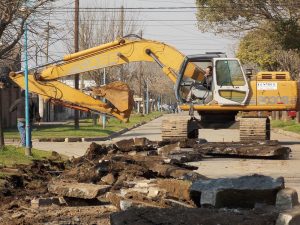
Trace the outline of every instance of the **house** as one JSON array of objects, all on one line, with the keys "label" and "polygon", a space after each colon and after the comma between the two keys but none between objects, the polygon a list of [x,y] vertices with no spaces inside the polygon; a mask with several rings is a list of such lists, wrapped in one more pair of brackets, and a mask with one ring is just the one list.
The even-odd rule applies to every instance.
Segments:
[{"label": "house", "polygon": [[2,87],[0,90],[0,95],[1,99],[0,112],[2,112],[2,126],[3,128],[7,128],[16,127],[17,120],[16,119],[16,112],[10,113],[9,110],[10,105],[20,96],[20,88],[10,82],[8,76],[10,71],[19,71],[21,68],[21,60],[20,47],[16,47],[9,55],[5,60],[0,60],[0,83],[2,83]]}]

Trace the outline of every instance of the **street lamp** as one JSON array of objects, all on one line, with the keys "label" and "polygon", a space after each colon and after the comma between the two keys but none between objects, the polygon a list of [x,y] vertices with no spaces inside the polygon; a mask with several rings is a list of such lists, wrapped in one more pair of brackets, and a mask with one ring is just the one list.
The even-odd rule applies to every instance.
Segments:
[{"label": "street lamp", "polygon": [[31,131],[30,127],[29,102],[28,80],[28,48],[27,50],[28,31],[27,22],[25,22],[24,29],[24,40],[25,66],[24,70],[25,72],[25,119],[26,123],[25,128],[26,146],[25,151],[25,155],[30,156],[32,155],[31,148]]}]

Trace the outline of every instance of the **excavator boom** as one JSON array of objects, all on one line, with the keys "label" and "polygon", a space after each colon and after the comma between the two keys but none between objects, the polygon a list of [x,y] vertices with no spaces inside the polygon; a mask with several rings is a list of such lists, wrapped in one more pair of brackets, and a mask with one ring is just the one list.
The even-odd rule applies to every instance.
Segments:
[{"label": "excavator boom", "polygon": [[[133,40],[124,38],[100,46],[78,52],[70,55],[66,55],[62,60],[52,65],[50,65],[38,71],[31,70],[29,76],[29,90],[53,102],[59,103],[71,108],[102,113],[109,114],[121,120],[125,121],[129,118],[133,105],[133,94],[126,84],[119,82],[110,84],[105,87],[101,87],[94,90],[94,94],[106,98],[108,103],[103,102],[65,84],[57,80],[65,77],[76,74],[132,62],[146,61],[158,63],[164,73],[176,84],[177,74],[186,56],[174,48],[164,43],[142,39]],[[203,79],[204,71],[191,64],[188,68],[187,76],[195,80],[199,80]],[[24,89],[24,74],[22,73],[11,73],[9,78]]]}]

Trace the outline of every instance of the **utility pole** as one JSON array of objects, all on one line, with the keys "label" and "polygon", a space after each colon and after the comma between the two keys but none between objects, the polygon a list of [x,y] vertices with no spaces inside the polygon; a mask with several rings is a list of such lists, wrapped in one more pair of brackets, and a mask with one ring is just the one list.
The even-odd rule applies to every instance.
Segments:
[{"label": "utility pole", "polygon": [[[102,124],[104,130],[106,127],[106,116],[107,115],[103,114],[102,119]],[[106,70],[104,67],[103,72],[103,85],[106,85]],[[103,100],[104,104],[106,101],[106,100],[104,97]]]},{"label": "utility pole", "polygon": [[2,90],[0,86],[0,150],[4,147],[5,143],[4,141],[4,137],[2,125],[2,107],[3,109],[2,104]]},{"label": "utility pole", "polygon": [[[139,73],[139,97],[142,98],[142,102],[144,98],[143,99],[142,86],[143,68],[143,64],[144,63],[140,62]],[[143,32],[141,29],[140,31],[140,35],[142,38],[143,34]],[[141,102],[138,102],[139,107],[138,107],[140,110],[140,106]],[[144,109],[142,112],[143,114]]]},{"label": "utility pole", "polygon": [[[39,104],[39,114],[41,118],[43,118],[44,110],[44,102],[42,96],[38,95],[38,99],[39,103],[38,106]],[[35,53],[35,62],[37,68],[38,65],[38,47],[36,44]]]},{"label": "utility pole", "polygon": [[[50,34],[50,22],[47,22],[46,37],[46,64],[50,63],[49,62],[49,50]],[[53,106],[51,105],[50,101],[47,101],[46,109],[47,113],[46,114],[47,116],[46,121],[50,122],[51,120],[51,113],[53,113],[55,112],[51,110]]]},{"label": "utility pole", "polygon": [[[74,38],[74,52],[78,52],[79,50],[79,0],[75,0],[75,16],[74,21],[75,19]],[[75,110],[74,115],[74,127],[75,129],[79,129],[79,111],[77,110]],[[75,74],[74,79],[74,81],[75,89],[79,89],[79,74]]]},{"label": "utility pole", "polygon": [[147,77],[146,82],[146,114],[149,114],[149,87],[148,84],[149,86],[149,81]]},{"label": "utility pole", "polygon": [[[120,21],[119,36],[122,37],[124,36],[124,8],[122,4],[120,12]],[[120,80],[123,81],[124,81],[124,69],[122,64],[120,67]]]},{"label": "utility pole", "polygon": [[122,37],[124,36],[124,7],[122,4],[121,9],[120,13],[121,11],[120,18],[120,31],[118,32],[120,32],[119,36]]}]

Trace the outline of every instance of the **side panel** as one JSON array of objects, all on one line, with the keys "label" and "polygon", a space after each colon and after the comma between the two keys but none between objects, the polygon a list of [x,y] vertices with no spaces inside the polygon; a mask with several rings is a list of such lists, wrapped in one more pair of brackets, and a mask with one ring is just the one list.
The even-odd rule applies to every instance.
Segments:
[{"label": "side panel", "polygon": [[298,104],[298,95],[300,88],[297,81],[287,80],[254,80],[249,82],[250,91],[248,99],[245,104],[240,106],[236,105],[232,106],[227,105],[220,105],[216,102],[212,103],[208,105],[192,105],[184,104],[179,107],[183,110],[189,110],[192,106],[194,110],[201,111],[273,111],[296,110],[300,105],[300,100]]},{"label": "side panel", "polygon": [[284,106],[287,108],[296,108],[298,92],[297,87],[297,81],[276,81],[272,80],[268,81],[264,80],[258,81],[250,81],[250,94],[249,99],[246,105],[253,106],[251,105],[264,106],[273,106],[275,111],[278,108]]}]

